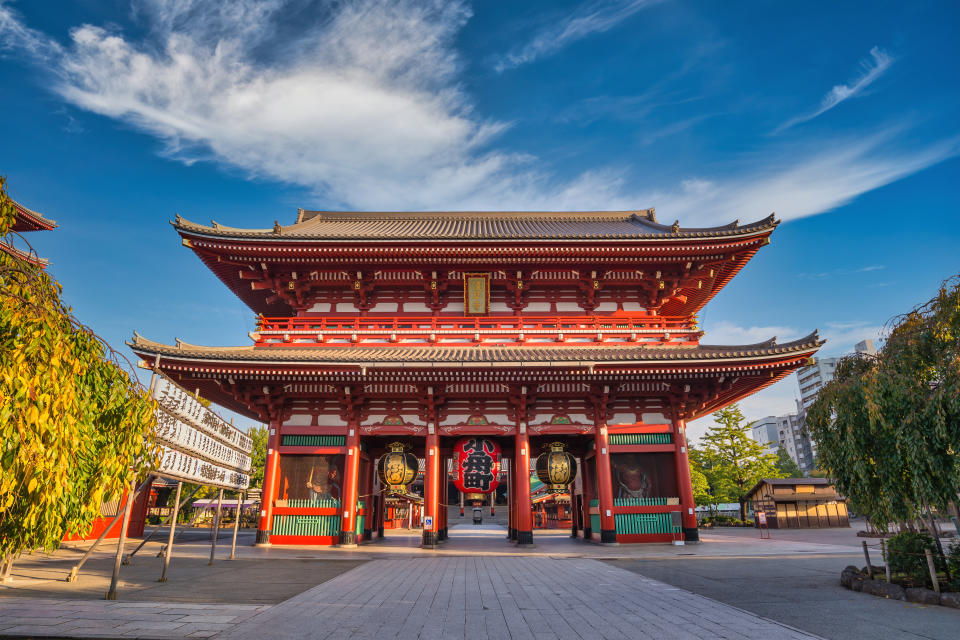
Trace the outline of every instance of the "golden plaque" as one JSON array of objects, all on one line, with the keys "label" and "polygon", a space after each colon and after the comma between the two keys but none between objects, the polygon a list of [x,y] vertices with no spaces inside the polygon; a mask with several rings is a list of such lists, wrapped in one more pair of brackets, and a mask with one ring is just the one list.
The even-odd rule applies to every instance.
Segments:
[{"label": "golden plaque", "polygon": [[465,315],[487,315],[489,311],[489,287],[490,275],[487,273],[464,273],[464,303]]}]

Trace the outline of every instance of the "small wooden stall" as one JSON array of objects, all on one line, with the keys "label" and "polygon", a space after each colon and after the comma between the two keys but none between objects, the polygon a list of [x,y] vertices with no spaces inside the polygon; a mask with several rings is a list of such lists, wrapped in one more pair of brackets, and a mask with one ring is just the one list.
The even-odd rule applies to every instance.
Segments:
[{"label": "small wooden stall", "polygon": [[421,527],[423,498],[414,494],[390,494],[385,499],[385,511],[383,525],[384,529],[403,529],[416,528]]},{"label": "small wooden stall", "polygon": [[835,488],[827,478],[786,478],[784,479],[763,479],[754,486],[747,495],[747,500],[752,503],[756,523],[757,513],[765,512],[768,526],[772,529],[789,528],[811,528],[850,527],[846,503],[846,498],[838,495]]}]

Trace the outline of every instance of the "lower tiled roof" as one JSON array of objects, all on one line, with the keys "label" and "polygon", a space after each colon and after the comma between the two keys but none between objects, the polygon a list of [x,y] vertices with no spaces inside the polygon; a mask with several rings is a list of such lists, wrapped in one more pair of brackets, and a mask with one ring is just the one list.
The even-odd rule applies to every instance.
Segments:
[{"label": "lower tiled roof", "polygon": [[815,331],[809,335],[796,341],[779,344],[773,339],[759,344],[734,346],[702,345],[691,347],[666,347],[611,345],[524,346],[520,347],[475,346],[303,347],[213,347],[192,345],[179,341],[173,346],[148,340],[138,335],[128,345],[140,355],[156,355],[195,360],[243,362],[287,362],[349,364],[383,362],[489,363],[614,362],[625,361],[680,362],[771,357],[803,352],[818,348],[823,342]]}]

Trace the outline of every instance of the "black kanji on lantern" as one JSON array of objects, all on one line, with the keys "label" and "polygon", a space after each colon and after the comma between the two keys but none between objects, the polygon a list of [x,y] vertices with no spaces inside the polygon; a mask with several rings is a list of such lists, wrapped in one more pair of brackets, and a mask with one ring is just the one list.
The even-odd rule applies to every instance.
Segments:
[{"label": "black kanji on lantern", "polygon": [[460,450],[458,488],[462,491],[475,491],[486,493],[496,488],[498,483],[496,475],[499,469],[499,454],[498,447],[493,443],[485,439],[476,437],[460,441],[456,447]]}]

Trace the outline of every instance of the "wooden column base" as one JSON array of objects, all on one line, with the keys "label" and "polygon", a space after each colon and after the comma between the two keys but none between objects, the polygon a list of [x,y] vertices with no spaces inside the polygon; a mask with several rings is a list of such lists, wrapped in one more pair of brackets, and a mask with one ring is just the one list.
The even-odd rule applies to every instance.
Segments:
[{"label": "wooden column base", "polygon": [[617,543],[616,534],[616,530],[601,530],[601,543],[608,544],[614,543],[613,544]]},{"label": "wooden column base", "polygon": [[438,542],[437,536],[438,536],[437,532],[428,531],[424,531],[423,534],[421,547],[426,548],[435,548]]},{"label": "wooden column base", "polygon": [[685,539],[686,543],[699,543],[699,532],[698,528],[683,528],[683,532]]},{"label": "wooden column base", "polygon": [[533,536],[532,531],[519,531],[520,530],[516,531],[516,541],[518,546],[525,547],[533,547],[534,545]]},{"label": "wooden column base", "polygon": [[258,530],[256,534],[255,545],[269,545],[270,543],[271,530]]},{"label": "wooden column base", "polygon": [[345,547],[355,547],[357,544],[357,537],[355,532],[351,531],[341,531],[339,541],[339,545]]}]

